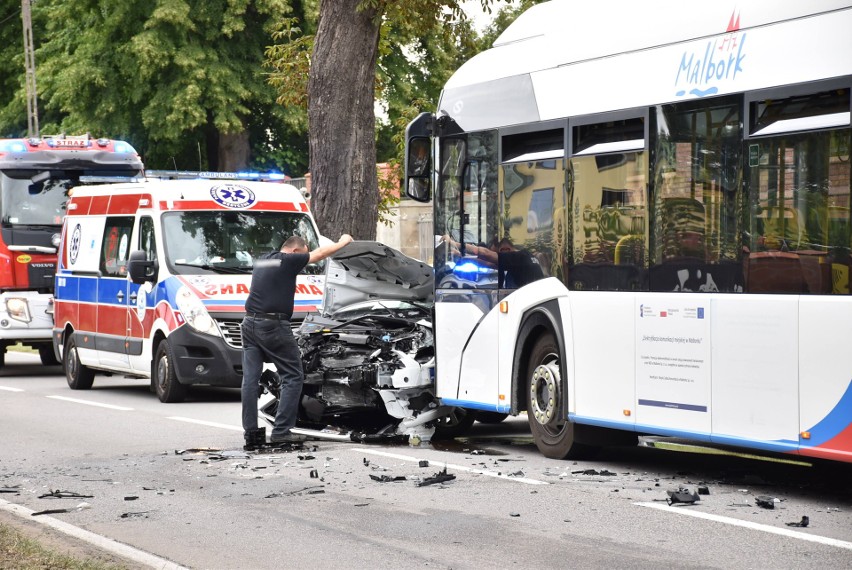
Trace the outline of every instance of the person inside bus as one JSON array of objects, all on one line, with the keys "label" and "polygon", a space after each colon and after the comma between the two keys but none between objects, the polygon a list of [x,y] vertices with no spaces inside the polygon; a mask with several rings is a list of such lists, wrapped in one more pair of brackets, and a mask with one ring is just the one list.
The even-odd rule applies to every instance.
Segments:
[{"label": "person inside bus", "polygon": [[500,239],[495,238],[488,247],[468,243],[462,244],[453,241],[448,235],[444,237],[456,250],[463,251],[464,255],[472,256],[498,269],[499,279],[499,288],[515,289],[546,277],[545,270],[537,257],[527,249],[518,249],[508,237]]}]

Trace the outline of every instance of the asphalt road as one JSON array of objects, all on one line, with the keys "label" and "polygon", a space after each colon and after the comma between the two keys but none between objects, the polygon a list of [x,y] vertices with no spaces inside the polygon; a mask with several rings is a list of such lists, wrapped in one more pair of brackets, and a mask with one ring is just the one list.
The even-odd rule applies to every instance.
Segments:
[{"label": "asphalt road", "polygon": [[[554,461],[538,455],[522,417],[494,426],[477,423],[469,436],[438,445],[411,447],[316,441],[290,453],[243,453],[238,391],[223,389],[196,389],[185,404],[161,404],[142,381],[99,375],[90,391],[70,391],[59,368],[43,368],[34,354],[8,353],[0,378],[0,506],[4,512],[56,523],[64,529],[81,529],[86,539],[103,538],[94,548],[128,547],[128,567],[188,568],[572,568],[576,567],[659,568],[852,568],[852,470],[845,464],[794,465],[739,457],[676,452],[646,447],[607,450],[591,461]],[[686,486],[692,493],[704,485],[710,492],[693,505],[666,505],[667,491]],[[444,483],[418,486],[444,469],[456,478]],[[64,508],[73,511],[32,517],[29,512]],[[769,497],[774,509],[757,507],[757,497]],[[787,526],[809,516],[807,528]]]}]

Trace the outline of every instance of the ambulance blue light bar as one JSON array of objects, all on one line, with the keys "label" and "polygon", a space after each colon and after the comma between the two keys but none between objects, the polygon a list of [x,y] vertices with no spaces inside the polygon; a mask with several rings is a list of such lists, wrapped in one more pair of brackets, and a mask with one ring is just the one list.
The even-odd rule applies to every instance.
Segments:
[{"label": "ambulance blue light bar", "polygon": [[175,170],[145,170],[145,177],[157,179],[170,180],[204,179],[217,180],[246,180],[269,181],[285,181],[290,178],[282,173],[272,172],[264,173],[244,171],[240,172],[193,171]]}]

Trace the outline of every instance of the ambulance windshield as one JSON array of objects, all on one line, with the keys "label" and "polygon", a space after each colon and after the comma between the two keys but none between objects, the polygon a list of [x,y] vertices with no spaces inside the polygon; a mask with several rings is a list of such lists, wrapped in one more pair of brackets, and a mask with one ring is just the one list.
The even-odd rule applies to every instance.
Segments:
[{"label": "ambulance windshield", "polygon": [[[299,235],[306,241],[310,250],[319,246],[318,238],[308,215],[303,213],[258,211],[177,211],[165,213],[162,217],[165,249],[168,265],[174,274],[223,273],[250,272],[256,259],[264,254],[279,250],[282,243],[292,235]],[[310,274],[323,274],[324,264],[308,265],[302,272]]]}]

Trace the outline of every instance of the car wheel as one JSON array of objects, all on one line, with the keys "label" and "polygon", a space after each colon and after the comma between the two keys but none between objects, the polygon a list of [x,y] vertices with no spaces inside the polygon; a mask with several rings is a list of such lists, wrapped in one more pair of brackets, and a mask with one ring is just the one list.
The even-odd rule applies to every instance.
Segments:
[{"label": "car wheel", "polygon": [[528,402],[528,420],[535,443],[540,452],[548,458],[559,459],[586,457],[594,453],[596,448],[575,442],[575,424],[566,419],[561,404],[563,385],[560,369],[560,350],[552,333],[547,333],[538,338],[531,352],[526,379]]},{"label": "car wheel", "polygon": [[67,382],[70,388],[74,390],[83,390],[90,389],[93,383],[95,374],[93,370],[81,363],[76,343],[75,333],[71,333],[65,343],[63,355],[63,364],[65,371]]},{"label": "car wheel", "polygon": [[176,362],[173,351],[168,341],[163,339],[158,346],[153,364],[152,377],[154,381],[156,393],[160,401],[164,403],[177,403],[183,401],[186,395],[186,387],[179,382],[175,371],[175,364]]},{"label": "car wheel", "polygon": [[453,407],[447,415],[435,421],[435,432],[432,438],[439,439],[450,439],[465,434],[471,427],[476,419],[476,411],[463,408]]},{"label": "car wheel", "polygon": [[59,364],[59,361],[56,357],[52,345],[50,346],[39,346],[38,350],[41,362],[45,366],[54,366]]}]

